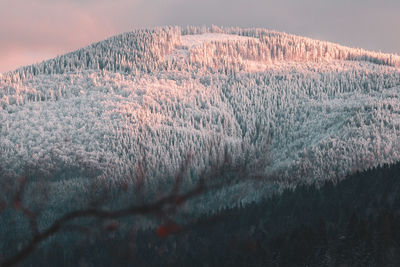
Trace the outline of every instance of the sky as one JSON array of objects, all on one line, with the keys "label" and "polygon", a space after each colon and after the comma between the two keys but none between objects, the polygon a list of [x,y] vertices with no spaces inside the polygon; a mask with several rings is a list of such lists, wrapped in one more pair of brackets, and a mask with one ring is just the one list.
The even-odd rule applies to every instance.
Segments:
[{"label": "sky", "polygon": [[355,47],[400,54],[400,0],[227,0],[0,0],[0,72],[6,72],[21,66],[36,63],[74,50],[117,34],[140,28],[168,25],[207,25],[253,27],[261,27],[334,42]]}]

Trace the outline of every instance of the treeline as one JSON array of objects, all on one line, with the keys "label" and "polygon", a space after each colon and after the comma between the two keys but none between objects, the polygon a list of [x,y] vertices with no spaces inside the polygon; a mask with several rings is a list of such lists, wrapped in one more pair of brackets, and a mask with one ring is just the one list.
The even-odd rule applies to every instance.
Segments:
[{"label": "treeline", "polygon": [[51,245],[29,259],[25,265],[43,263],[44,265],[73,266],[83,261],[90,266],[173,266],[398,266],[400,262],[400,163],[391,166],[387,165],[360,173],[356,173],[341,181],[335,182],[329,181],[320,186],[312,185],[300,185],[294,189],[289,189],[280,194],[256,204],[252,204],[245,207],[224,210],[217,214],[204,216],[189,227],[182,227],[180,232],[165,236],[154,230],[139,231],[133,236],[103,235],[100,241],[75,247],[68,244]]}]

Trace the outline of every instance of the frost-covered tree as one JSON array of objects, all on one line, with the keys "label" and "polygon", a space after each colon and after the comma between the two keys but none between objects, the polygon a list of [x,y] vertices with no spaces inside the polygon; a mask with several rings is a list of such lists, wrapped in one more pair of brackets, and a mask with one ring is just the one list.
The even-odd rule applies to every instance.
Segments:
[{"label": "frost-covered tree", "polygon": [[[132,174],[144,150],[151,175],[145,182],[149,188],[159,188],[176,169],[186,153],[192,152],[194,160],[191,171],[193,182],[197,174],[219,158],[226,148],[236,161],[248,160],[264,155],[260,145],[267,143],[271,157],[264,169],[257,170],[276,179],[258,187],[260,193],[247,196],[246,201],[256,200],[272,188],[295,181],[339,178],[350,172],[400,160],[400,122],[399,90],[400,86],[399,56],[367,51],[292,35],[261,29],[222,28],[214,27],[170,27],[139,30],[123,34],[41,63],[3,74],[0,79],[0,156],[7,170],[18,170],[21,165],[42,163],[43,168],[55,169],[61,163],[77,166],[96,166],[100,173],[98,179],[117,183]],[[68,202],[69,193],[84,187],[81,177],[75,177],[67,181],[55,181],[54,186]],[[236,205],[229,200],[230,190],[220,194],[222,202],[216,197],[211,206]]]}]

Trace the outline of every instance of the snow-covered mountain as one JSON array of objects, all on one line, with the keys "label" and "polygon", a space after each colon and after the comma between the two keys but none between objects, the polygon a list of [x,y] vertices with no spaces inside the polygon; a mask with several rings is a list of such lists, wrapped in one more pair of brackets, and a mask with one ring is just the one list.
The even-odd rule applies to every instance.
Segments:
[{"label": "snow-covered mountain", "polygon": [[[193,155],[191,171],[193,176],[220,158],[227,150],[237,161],[249,158],[265,159],[265,169],[259,171],[279,178],[284,182],[339,178],[349,173],[381,164],[400,161],[400,59],[398,55],[378,53],[263,29],[214,28],[190,28],[167,27],[126,33],[41,63],[0,75],[0,155],[3,169],[18,171],[24,166],[34,166],[53,171],[59,171],[63,168],[78,168],[95,169],[100,179],[115,181],[134,176],[137,164],[145,159],[147,166],[147,185],[157,187],[175,172],[189,152]],[[81,174],[56,181],[63,192],[82,185]],[[244,196],[246,202],[252,200],[257,194]]]}]

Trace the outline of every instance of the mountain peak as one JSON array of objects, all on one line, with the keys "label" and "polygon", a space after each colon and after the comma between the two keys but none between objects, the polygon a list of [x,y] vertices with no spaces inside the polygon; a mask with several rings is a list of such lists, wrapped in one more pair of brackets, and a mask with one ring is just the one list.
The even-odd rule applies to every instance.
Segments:
[{"label": "mountain peak", "polygon": [[119,35],[78,50],[41,63],[21,68],[7,74],[5,76],[17,76],[22,79],[42,74],[58,74],[88,70],[104,70],[128,73],[148,72],[177,69],[181,70],[212,69],[218,71],[247,70],[253,70],[254,64],[262,66],[274,62],[300,62],[339,60],[366,61],[376,64],[400,67],[400,59],[398,55],[367,51],[362,49],[349,48],[344,46],[283,33],[261,29],[220,28],[214,26],[209,28],[190,27],[186,28],[172,27],[156,28],[148,30],[139,30]]}]

